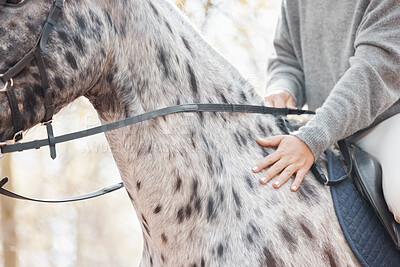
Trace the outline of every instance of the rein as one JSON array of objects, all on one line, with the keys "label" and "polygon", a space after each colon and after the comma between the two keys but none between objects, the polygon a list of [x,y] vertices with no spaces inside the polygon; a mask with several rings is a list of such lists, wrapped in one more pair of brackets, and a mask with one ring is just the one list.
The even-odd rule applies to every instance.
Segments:
[{"label": "rein", "polygon": [[90,193],[78,196],[59,199],[39,199],[27,197],[14,193],[3,188],[4,185],[8,182],[9,178],[7,177],[3,177],[0,181],[0,194],[4,195],[5,196],[17,199],[26,200],[35,202],[48,203],[61,203],[79,201],[81,200],[93,198],[99,196],[109,193],[110,193],[123,187],[125,185],[121,182],[117,184],[104,188],[95,192]]},{"label": "rein", "polygon": [[35,140],[30,142],[10,144],[4,143],[0,143],[1,154],[32,149],[38,149],[44,146],[54,146],[54,150],[57,143],[61,143],[101,133],[117,129],[134,124],[169,114],[187,112],[208,112],[251,113],[279,115],[291,115],[314,114],[313,111],[295,109],[279,108],[274,108],[263,106],[232,104],[184,104],[182,105],[172,106],[148,112],[138,115],[100,126],[55,137],[51,141],[48,139]]},{"label": "rein", "polygon": [[[159,109],[103,125],[96,127],[63,135],[57,137],[53,137],[53,140],[45,139],[22,143],[9,144],[5,143],[0,143],[1,154],[32,149],[38,149],[44,146],[48,146],[55,151],[55,144],[61,143],[82,138],[117,129],[135,124],[152,119],[171,114],[193,112],[217,112],[240,113],[271,114],[269,115],[291,115],[316,114],[312,111],[296,109],[280,108],[275,108],[263,106],[235,104],[183,104]],[[36,202],[49,203],[62,203],[89,199],[109,193],[124,187],[122,182],[112,186],[104,188],[95,192],[79,196],[71,197],[55,200],[49,200],[32,198],[23,196],[4,189],[3,186],[9,181],[8,177],[5,177],[0,180],[0,194],[17,199],[28,200]]]}]

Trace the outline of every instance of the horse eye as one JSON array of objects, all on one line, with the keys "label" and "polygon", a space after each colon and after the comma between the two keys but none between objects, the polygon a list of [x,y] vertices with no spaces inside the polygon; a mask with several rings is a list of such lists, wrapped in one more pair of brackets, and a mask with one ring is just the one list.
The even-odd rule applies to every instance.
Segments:
[{"label": "horse eye", "polygon": [[6,3],[13,4],[18,4],[23,2],[25,0],[7,0]]}]

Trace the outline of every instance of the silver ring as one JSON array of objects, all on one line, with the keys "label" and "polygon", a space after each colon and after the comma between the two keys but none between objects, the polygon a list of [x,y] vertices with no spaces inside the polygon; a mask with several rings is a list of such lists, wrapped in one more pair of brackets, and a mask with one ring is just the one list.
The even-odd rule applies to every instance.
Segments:
[{"label": "silver ring", "polygon": [[[7,87],[10,81],[11,88],[13,85],[13,80],[11,77],[10,80],[6,82],[3,88],[1,90],[0,88],[0,92],[6,92]],[[0,77],[4,76],[2,75],[4,74],[0,74]]]}]

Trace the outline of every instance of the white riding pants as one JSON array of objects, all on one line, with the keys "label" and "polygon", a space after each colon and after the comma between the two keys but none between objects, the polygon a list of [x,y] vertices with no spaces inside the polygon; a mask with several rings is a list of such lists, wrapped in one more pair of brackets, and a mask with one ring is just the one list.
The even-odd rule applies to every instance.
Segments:
[{"label": "white riding pants", "polygon": [[368,130],[355,140],[355,144],[378,159],[382,167],[382,180],[383,192],[385,199],[390,211],[394,214],[396,221],[400,223],[400,142],[400,114],[397,114]]}]

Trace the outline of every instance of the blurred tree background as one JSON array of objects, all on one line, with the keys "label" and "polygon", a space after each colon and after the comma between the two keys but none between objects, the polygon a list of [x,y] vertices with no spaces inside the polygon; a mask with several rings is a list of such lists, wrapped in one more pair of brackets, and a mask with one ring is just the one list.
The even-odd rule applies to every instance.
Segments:
[{"label": "blurred tree background", "polygon": [[[125,190],[120,190],[103,197],[76,203],[62,204],[43,204],[10,199],[0,196],[1,217],[0,246],[0,266],[10,267],[21,266],[59,267],[80,266],[139,266],[142,249],[142,233],[133,208]],[[275,28],[280,9],[280,0],[175,0],[175,4],[182,10],[210,43],[249,80],[261,95],[263,91],[267,59],[272,52],[272,42]],[[25,195],[46,198],[69,196],[91,192],[112,184],[120,182],[119,174],[104,136],[97,136],[57,146],[58,157],[54,161],[50,159],[48,148],[4,156],[0,161],[0,175],[11,177],[5,188]],[[96,126],[99,122],[96,113],[87,100],[80,98],[60,112],[54,119],[54,128],[57,135]],[[38,126],[29,131],[26,137],[26,141],[45,137],[45,128]]]}]

